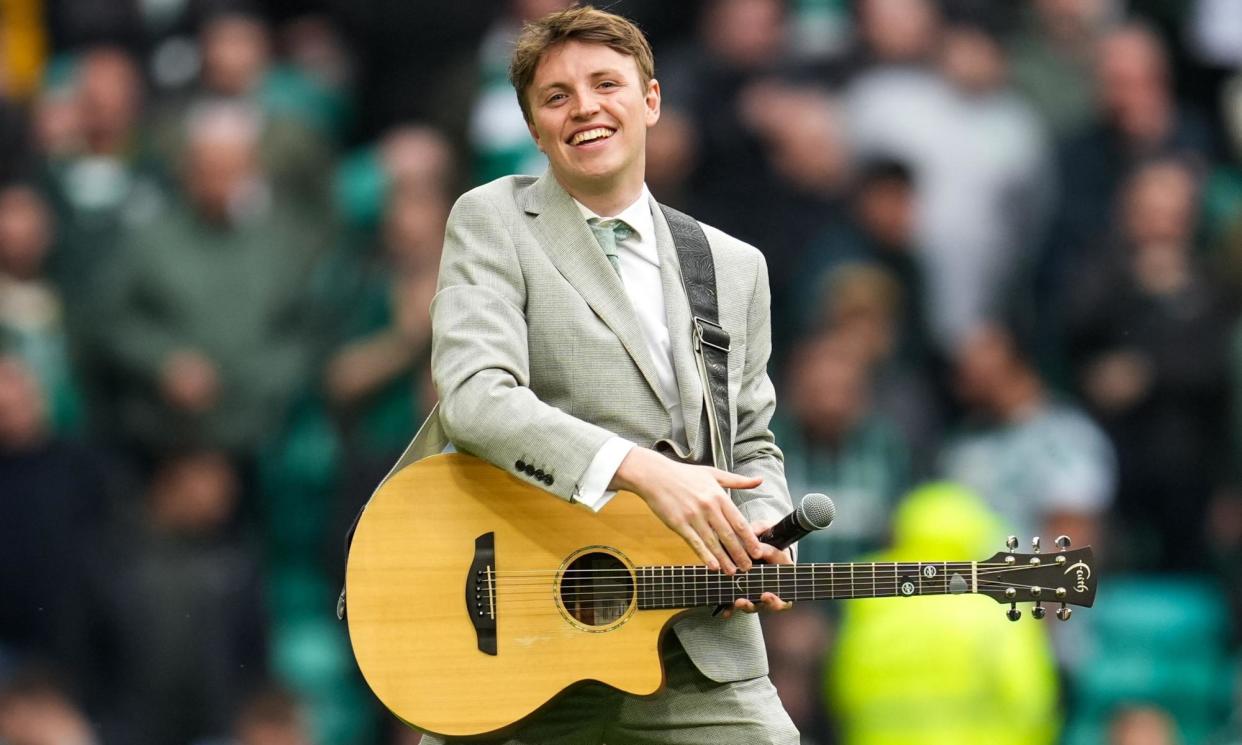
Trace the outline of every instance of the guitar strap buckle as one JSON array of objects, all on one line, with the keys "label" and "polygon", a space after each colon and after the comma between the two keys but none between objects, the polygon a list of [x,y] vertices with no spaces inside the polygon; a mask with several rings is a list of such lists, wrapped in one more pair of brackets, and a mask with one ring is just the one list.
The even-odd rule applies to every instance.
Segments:
[{"label": "guitar strap buckle", "polygon": [[727,354],[730,350],[731,342],[731,336],[718,324],[696,315],[693,319],[696,345],[705,345],[711,347]]}]

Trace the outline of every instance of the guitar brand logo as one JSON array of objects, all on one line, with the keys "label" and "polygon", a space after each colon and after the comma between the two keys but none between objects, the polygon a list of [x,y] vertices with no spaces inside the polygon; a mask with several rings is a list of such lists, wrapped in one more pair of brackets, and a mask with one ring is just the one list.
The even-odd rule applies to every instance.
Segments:
[{"label": "guitar brand logo", "polygon": [[1091,570],[1089,566],[1080,560],[1066,569],[1065,574],[1069,574],[1071,571],[1075,572],[1076,582],[1074,589],[1081,593],[1089,591],[1085,581],[1091,577]]}]

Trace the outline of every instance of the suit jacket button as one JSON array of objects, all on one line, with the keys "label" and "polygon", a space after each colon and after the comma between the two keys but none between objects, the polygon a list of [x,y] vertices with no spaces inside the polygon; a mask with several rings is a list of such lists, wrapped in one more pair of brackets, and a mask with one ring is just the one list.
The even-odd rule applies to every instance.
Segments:
[{"label": "suit jacket button", "polygon": [[536,480],[543,481],[545,473],[540,469],[534,471],[533,475]]},{"label": "suit jacket button", "polygon": [[523,460],[518,460],[515,464],[516,470],[521,471],[525,471],[527,466]]},{"label": "suit jacket button", "polygon": [[535,472],[535,467],[531,464],[526,464],[524,470],[527,475],[533,475]]},{"label": "suit jacket button", "polygon": [[544,478],[544,483],[549,486],[553,485],[554,481],[552,474],[547,474]]}]

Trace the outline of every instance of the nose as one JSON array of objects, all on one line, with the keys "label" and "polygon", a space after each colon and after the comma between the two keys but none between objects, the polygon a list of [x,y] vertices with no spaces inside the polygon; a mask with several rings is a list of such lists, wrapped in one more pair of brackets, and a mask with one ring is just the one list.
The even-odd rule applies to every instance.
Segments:
[{"label": "nose", "polygon": [[575,103],[573,114],[576,118],[585,119],[594,116],[599,110],[599,102],[593,91],[588,89],[579,93],[574,99]]}]

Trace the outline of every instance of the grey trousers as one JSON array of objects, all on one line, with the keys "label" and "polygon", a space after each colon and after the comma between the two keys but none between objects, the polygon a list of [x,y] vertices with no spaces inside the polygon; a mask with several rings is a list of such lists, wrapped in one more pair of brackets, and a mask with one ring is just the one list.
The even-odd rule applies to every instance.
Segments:
[{"label": "grey trousers", "polygon": [[582,684],[559,696],[552,704],[501,737],[474,739],[445,739],[427,734],[421,745],[456,743],[486,745],[799,745],[799,734],[782,705],[768,676],[730,683],[717,683],[705,677],[690,660],[674,634],[668,633],[662,648],[667,678],[665,690],[651,698],[639,698],[596,683]]}]

